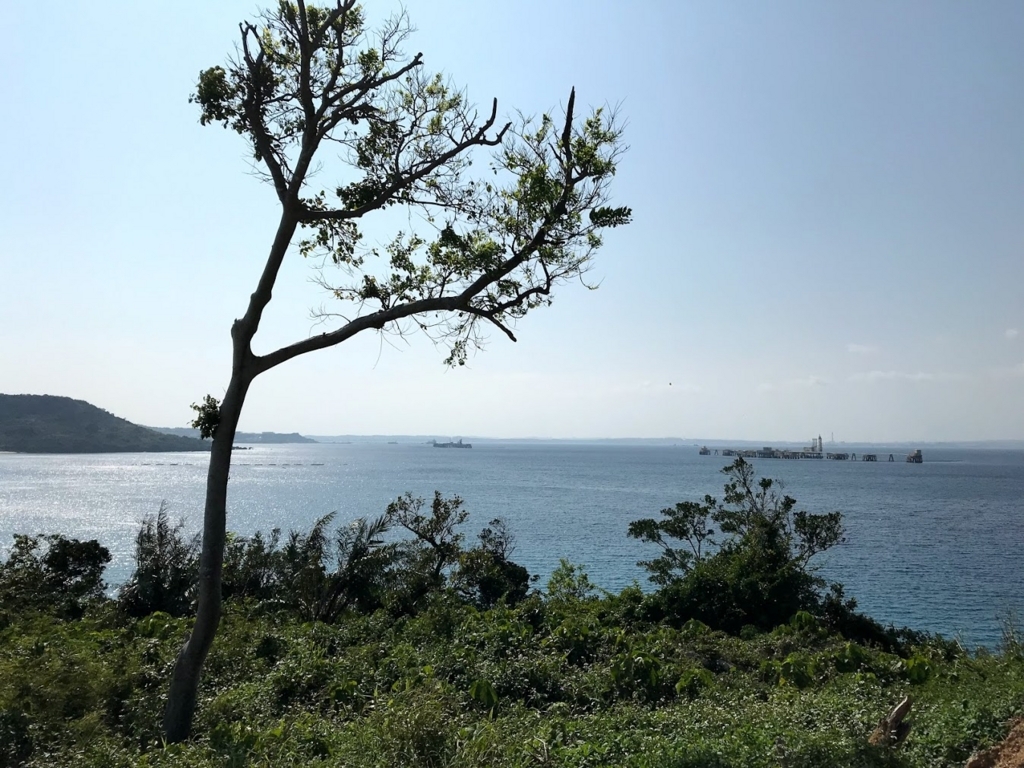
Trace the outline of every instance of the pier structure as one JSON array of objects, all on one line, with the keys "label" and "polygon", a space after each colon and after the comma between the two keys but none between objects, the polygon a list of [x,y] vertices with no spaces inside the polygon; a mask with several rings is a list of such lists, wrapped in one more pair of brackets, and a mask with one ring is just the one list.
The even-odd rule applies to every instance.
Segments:
[{"label": "pier structure", "polygon": [[[858,457],[856,452],[824,452],[821,436],[812,439],[809,447],[798,449],[780,449],[769,446],[765,446],[759,449],[737,449],[725,448],[721,449],[721,456],[767,459],[823,459],[835,461],[857,461]],[[905,455],[907,463],[923,463],[923,456],[920,449],[915,449]],[[863,462],[878,462],[878,453],[863,453],[859,460]],[[904,454],[888,453],[888,462],[895,462],[895,456]],[[700,455],[710,455],[710,450],[704,446],[700,451]],[[718,456],[717,448],[714,453]]]},{"label": "pier structure", "polygon": [[452,448],[471,449],[473,446],[469,443],[464,443],[461,437],[457,442],[451,441],[442,443],[435,440],[432,440],[430,444],[436,448]]},{"label": "pier structure", "polygon": [[799,459],[823,459],[824,453],[802,450],[777,449],[767,446],[760,449],[721,449],[721,456],[733,456],[747,458]]}]

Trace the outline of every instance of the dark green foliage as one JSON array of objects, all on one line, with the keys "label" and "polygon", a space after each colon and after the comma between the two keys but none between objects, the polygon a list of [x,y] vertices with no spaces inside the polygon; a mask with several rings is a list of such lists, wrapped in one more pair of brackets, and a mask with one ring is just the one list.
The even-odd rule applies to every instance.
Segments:
[{"label": "dark green foliage", "polygon": [[511,606],[525,599],[532,579],[527,570],[510,559],[514,546],[514,538],[502,519],[496,518],[480,533],[478,546],[460,554],[458,571],[455,579],[456,589],[471,602],[481,608],[493,607],[502,598]]},{"label": "dark green foliage", "polygon": [[281,531],[274,529],[266,539],[261,532],[257,532],[251,537],[238,536],[229,533],[225,551],[222,579],[222,591],[226,599],[268,601],[276,599],[282,586],[284,554],[279,545]]},{"label": "dark green foliage", "polygon": [[415,536],[397,550],[401,572],[396,580],[398,588],[395,592],[393,607],[398,612],[414,612],[426,597],[442,588],[446,582],[446,577],[461,557],[463,536],[457,529],[465,522],[468,514],[462,507],[463,501],[456,496],[446,500],[439,492],[435,492],[428,514],[424,514],[424,499],[407,494],[389,505],[386,514],[388,519]]},{"label": "dark green foliage", "polygon": [[[627,531],[631,537],[659,545],[663,553],[656,559],[638,563],[651,572],[650,581],[660,585],[669,584],[701,562],[715,544],[714,536],[715,531],[709,524],[717,502],[707,495],[703,504],[692,502],[679,502],[672,508],[662,509],[662,520],[644,519],[631,522]],[[678,549],[665,539],[686,542],[688,549]]]},{"label": "dark green foliage", "polygon": [[[787,622],[797,611],[822,612],[819,590],[825,585],[810,568],[811,558],[844,540],[840,513],[814,514],[795,510],[796,500],[776,492],[777,482],[764,478],[755,482],[753,467],[741,457],[722,471],[727,477],[723,503],[708,495],[702,503],[683,502],[662,511],[662,520],[644,519],[631,522],[628,535],[661,546],[662,554],[656,559],[639,563],[651,572],[651,581],[662,588],[648,602],[651,618],[681,622],[694,617],[716,628],[737,634],[746,626],[766,630]],[[844,614],[842,602],[828,606],[837,620],[852,618],[852,607]],[[711,521],[729,538],[716,543]],[[675,541],[686,542],[686,549],[675,546]]]},{"label": "dark green foliage", "polygon": [[[477,607],[489,607],[504,599],[512,605],[526,597],[531,580],[526,569],[512,561],[513,537],[501,520],[495,520],[480,533],[478,546],[463,550],[463,534],[458,530],[468,517],[459,497],[445,498],[436,492],[430,505],[408,494],[396,500],[377,519],[359,518],[333,531],[334,513],[322,517],[306,532],[292,531],[283,541],[279,530],[248,536],[227,535],[221,592],[227,600],[259,605],[264,611],[283,611],[307,621],[333,622],[350,613],[368,614],[385,607],[392,615],[416,615],[437,595],[450,588]],[[136,568],[118,598],[123,612],[137,618],[157,611],[176,616],[186,615],[194,595],[199,537],[186,537],[183,522],[172,525],[164,505],[155,516],[144,521],[136,540]],[[413,535],[399,540],[393,535],[399,529]]]},{"label": "dark green foliage", "polygon": [[57,535],[37,536],[15,535],[13,546],[5,562],[0,563],[0,627],[15,614],[30,611],[48,612],[65,619],[80,618],[88,605],[102,599],[104,587],[102,576],[104,568],[111,558],[109,551],[95,540],[82,541]]},{"label": "dark green foliage", "polygon": [[383,538],[391,527],[391,519],[386,515],[370,520],[360,518],[337,530],[333,542],[326,528],[334,519],[333,513],[320,519],[308,534],[292,532],[283,550],[283,601],[297,610],[300,616],[310,620],[333,621],[346,609],[370,612],[382,606],[390,569],[395,560],[395,544],[386,544]]},{"label": "dark green foliage", "polygon": [[[451,586],[477,606],[487,607],[504,598],[513,603],[525,598],[531,580],[526,570],[510,560],[512,536],[499,519],[481,533],[479,546],[463,551],[463,536],[458,529],[468,517],[458,496],[447,499],[436,492],[428,511],[424,500],[407,494],[389,505],[384,515],[372,520],[361,518],[337,530],[332,541],[328,529],[335,516],[329,515],[318,521],[308,533],[292,532],[283,547],[279,548],[277,531],[266,541],[258,534],[250,539],[232,538],[227,549],[225,572],[225,597],[249,597],[292,610],[305,619],[331,622],[348,612],[369,613],[383,607],[395,615],[412,615],[422,610],[432,597]],[[397,541],[391,534],[394,528],[413,534],[412,538]]]},{"label": "dark green foliage", "polygon": [[[156,724],[164,676],[188,623],[159,613],[127,624],[112,611],[100,611],[76,621],[18,616],[0,634],[0,765],[206,767],[229,765],[322,766],[598,766],[854,767],[960,768],[972,752],[1001,738],[1011,717],[1024,711],[1024,661],[1015,656],[969,655],[931,637],[902,657],[844,639],[811,613],[801,612],[772,632],[747,632],[748,639],[732,638],[693,619],[680,627],[622,622],[624,595],[599,595],[580,568],[566,564],[552,578],[545,599],[534,593],[515,606],[500,602],[485,612],[465,603],[452,589],[433,593],[416,616],[395,617],[386,609],[367,615],[348,610],[336,623],[307,622],[295,614],[252,610],[254,598],[227,604],[220,641],[211,652],[193,742],[164,748]],[[866,739],[879,717],[908,691],[915,697],[910,738],[897,753],[869,747]]]},{"label": "dark green foliage", "polygon": [[651,597],[651,605],[656,615],[678,623],[694,617],[712,627],[736,634],[746,625],[766,630],[787,622],[796,612],[815,605],[817,597],[815,579],[792,562],[788,548],[773,540],[755,542],[747,541],[727,544],[714,555],[699,564],[683,578],[668,584]]},{"label": "dark green foliage", "polygon": [[549,601],[556,604],[575,604],[593,599],[599,590],[591,581],[585,569],[581,566],[576,565],[563,558],[559,565],[549,578],[546,589],[546,594]]},{"label": "dark green foliage", "polygon": [[172,526],[166,504],[162,503],[156,515],[145,519],[136,538],[135,559],[135,570],[120,592],[118,600],[121,607],[130,617],[141,617],[158,611],[174,616],[184,616],[190,609],[198,571],[199,535],[185,536],[183,520]]},{"label": "dark green foliage", "polygon": [[0,710],[0,766],[20,766],[32,755],[33,745],[30,730],[31,719],[21,710]]},{"label": "dark green foliage", "polygon": [[201,439],[213,438],[220,422],[220,402],[211,395],[206,395],[201,404],[192,403],[190,408],[197,413],[190,425],[193,429],[199,430]]},{"label": "dark green foliage", "polygon": [[1024,660],[1024,631],[1020,625],[1016,612],[1011,610],[1000,615],[1001,629],[1001,636],[999,646],[1000,652],[1007,657]]},{"label": "dark green foliage", "polygon": [[896,628],[892,626],[886,627],[873,619],[857,611],[857,601],[853,598],[846,598],[843,585],[833,583],[829,585],[828,591],[821,597],[818,612],[826,626],[832,631],[855,641],[879,647],[891,653],[905,654],[910,648],[925,642],[926,636],[907,627]]}]

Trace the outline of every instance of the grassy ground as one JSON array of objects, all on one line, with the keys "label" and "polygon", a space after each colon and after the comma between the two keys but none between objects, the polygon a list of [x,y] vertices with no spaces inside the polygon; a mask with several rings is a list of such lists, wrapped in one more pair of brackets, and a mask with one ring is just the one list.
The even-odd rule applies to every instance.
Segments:
[{"label": "grassy ground", "polygon": [[[193,741],[184,745],[161,746],[158,725],[170,666],[187,630],[187,621],[158,614],[137,620],[123,619],[109,603],[94,609],[81,620],[63,621],[44,615],[13,620],[0,633],[0,765],[130,766],[620,766],[929,766],[962,766],[972,752],[1003,737],[1012,716],[1024,714],[1024,656],[1013,641],[998,655],[966,653],[954,643],[932,641],[893,655],[828,634],[807,614],[772,632],[731,638],[692,621],[679,628],[633,620],[625,597],[554,601],[534,596],[515,607],[480,611],[442,594],[417,618],[392,619],[382,612],[330,624],[304,623],[258,606],[232,605],[208,664]],[[914,699],[910,737],[898,750],[868,747],[867,737],[881,717],[907,693]]]}]

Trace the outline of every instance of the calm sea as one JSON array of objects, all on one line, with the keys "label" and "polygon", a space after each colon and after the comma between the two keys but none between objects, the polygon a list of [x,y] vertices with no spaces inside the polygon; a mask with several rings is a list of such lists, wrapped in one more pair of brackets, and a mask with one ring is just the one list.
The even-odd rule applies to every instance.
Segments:
[{"label": "calm sea", "polygon": [[[721,494],[723,457],[699,456],[693,445],[666,446],[476,443],[472,450],[439,450],[423,444],[364,443],[264,446],[236,452],[229,493],[229,528],[239,533],[308,527],[317,517],[336,511],[338,523],[383,511],[389,501],[406,491],[429,498],[435,491],[462,496],[471,515],[466,532],[471,537],[493,517],[505,517],[516,537],[515,559],[545,580],[562,557],[586,566],[594,582],[613,591],[645,576],[635,563],[652,552],[626,535],[627,523],[680,501]],[[1024,614],[1024,451],[929,449],[921,466],[898,462],[859,462],[754,460],[758,473],[781,480],[803,510],[844,512],[849,541],[824,557],[823,576],[843,582],[865,611],[879,620],[962,637],[967,644],[997,645],[1001,617],[1012,611]],[[130,573],[133,539],[141,518],[156,511],[162,500],[193,529],[200,527],[207,457],[203,454],[108,454],[89,456],[0,455],[0,547],[9,547],[13,533],[58,533],[101,540],[114,554],[107,581],[117,584]]]}]

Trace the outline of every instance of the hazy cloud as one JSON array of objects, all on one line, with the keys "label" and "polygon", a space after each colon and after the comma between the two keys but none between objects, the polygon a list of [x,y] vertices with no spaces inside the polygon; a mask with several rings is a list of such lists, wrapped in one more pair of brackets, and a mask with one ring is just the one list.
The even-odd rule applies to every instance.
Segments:
[{"label": "hazy cloud", "polygon": [[962,374],[942,373],[890,371],[873,370],[873,371],[855,373],[850,376],[850,381],[863,381],[872,382],[897,380],[923,382],[938,381],[964,380],[969,377]]},{"label": "hazy cloud", "polygon": [[878,346],[865,344],[850,343],[846,345],[848,353],[863,355],[868,355],[877,353],[879,350]]},{"label": "hazy cloud", "polygon": [[1015,328],[1010,328],[1005,331],[1004,335],[1006,339],[1011,340],[1017,338],[1019,334],[1019,330]]},{"label": "hazy cloud", "polygon": [[768,382],[764,382],[757,386],[757,390],[761,392],[783,391],[814,388],[816,387],[827,386],[830,382],[827,378],[814,375],[810,375],[805,377],[792,379],[777,383]]},{"label": "hazy cloud", "polygon": [[685,393],[698,393],[702,391],[700,386],[686,381],[656,382],[646,380],[636,384],[624,383],[609,390],[614,394],[627,394],[635,392],[641,392],[646,394]]},{"label": "hazy cloud", "polygon": [[1003,367],[992,369],[990,372],[991,376],[996,379],[1000,379],[1024,377],[1024,362],[1022,362],[1010,367]]}]

